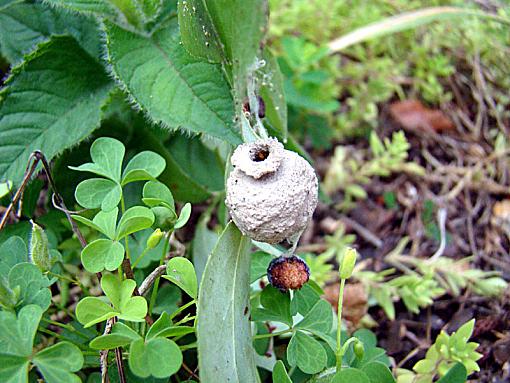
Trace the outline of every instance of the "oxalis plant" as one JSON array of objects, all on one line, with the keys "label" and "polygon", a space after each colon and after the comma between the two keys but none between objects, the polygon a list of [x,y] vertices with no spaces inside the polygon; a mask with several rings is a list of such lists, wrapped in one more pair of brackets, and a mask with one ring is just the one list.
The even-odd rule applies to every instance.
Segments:
[{"label": "oxalis plant", "polygon": [[[357,252],[349,248],[339,259],[340,289],[337,320],[319,285],[309,278],[308,265],[293,252],[317,204],[317,176],[287,133],[287,119],[281,72],[270,50],[264,45],[268,14],[266,1],[208,0],[165,1],[151,0],[68,1],[52,0],[30,2],[0,0],[0,50],[13,67],[0,94],[0,175],[4,189],[18,188],[0,223],[0,230],[20,202],[32,176],[42,168],[51,188],[51,203],[64,214],[75,238],[57,247],[79,246],[79,264],[68,265],[43,227],[32,221],[30,239],[12,234],[0,247],[0,382],[28,382],[41,378],[48,382],[100,382],[179,381],[186,375],[190,381],[215,382],[394,382],[389,359],[371,331],[359,330],[350,336],[342,327],[343,290],[356,262]],[[177,208],[169,185],[157,180],[171,163],[157,152],[145,151],[127,155],[123,143],[111,137],[100,137],[90,145],[90,161],[70,168],[86,177],[74,190],[76,211],[69,210],[54,184],[49,160],[83,140],[100,125],[105,109],[120,92],[155,125],[213,139],[208,142],[224,149],[226,194],[218,193],[196,228],[215,238],[206,226],[212,210],[224,202],[232,221],[227,223],[200,272],[181,252],[175,234],[191,217],[190,203]],[[410,371],[401,371],[397,379],[404,382],[465,382],[467,374],[477,370],[477,344],[468,341],[473,327],[472,321],[452,335],[442,333],[425,358]],[[183,291],[184,300],[178,309],[168,304],[160,278],[164,278]],[[136,203],[127,203],[128,189],[134,185],[141,187]],[[77,302],[71,302],[70,285],[79,289]],[[278,341],[288,342],[285,352],[277,352]],[[291,244],[287,250],[276,245],[286,239]],[[199,365],[193,356],[186,358],[186,352],[196,350]]]}]

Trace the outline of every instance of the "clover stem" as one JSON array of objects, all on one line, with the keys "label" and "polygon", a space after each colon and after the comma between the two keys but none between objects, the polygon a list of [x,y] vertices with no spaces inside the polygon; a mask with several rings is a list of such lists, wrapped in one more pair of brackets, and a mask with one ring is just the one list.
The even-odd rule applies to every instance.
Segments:
[{"label": "clover stem", "polygon": [[[126,256],[129,261],[130,259],[129,241],[128,238],[130,236],[126,236],[124,240],[125,240],[125,244]],[[123,194],[121,194],[121,209],[123,215],[125,212],[125,203]]]},{"label": "clover stem", "polygon": [[347,280],[342,278],[340,281],[340,284],[338,300],[338,311],[337,320],[338,318],[337,327],[337,339],[336,362],[336,370],[337,372],[341,371],[342,366],[342,362],[344,351],[341,344],[342,319],[343,300],[345,281]]},{"label": "clover stem", "polygon": [[288,328],[288,329],[277,332],[273,332],[265,334],[261,334],[253,336],[253,339],[262,339],[266,338],[273,337],[285,334],[293,331],[293,329],[292,328]]},{"label": "clover stem", "polygon": [[135,261],[132,265],[132,269],[135,269],[137,265],[140,261],[147,253],[150,250],[147,246],[140,255]]},{"label": "clover stem", "polygon": [[[156,301],[159,285],[160,277],[157,277],[154,283],[149,305],[148,314],[150,316],[154,307]],[[169,249],[170,237],[170,232],[168,232],[165,236],[165,241],[162,254],[160,260],[160,266],[163,265],[166,255]]]}]

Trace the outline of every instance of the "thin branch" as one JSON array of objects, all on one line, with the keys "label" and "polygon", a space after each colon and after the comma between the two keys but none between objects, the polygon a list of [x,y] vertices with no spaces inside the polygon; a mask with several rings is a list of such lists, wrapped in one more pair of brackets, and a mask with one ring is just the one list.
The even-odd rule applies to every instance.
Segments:
[{"label": "thin branch", "polygon": [[149,290],[157,278],[158,278],[165,273],[166,269],[166,265],[163,265],[159,266],[150,273],[145,279],[140,286],[139,291],[140,295],[145,295]]}]

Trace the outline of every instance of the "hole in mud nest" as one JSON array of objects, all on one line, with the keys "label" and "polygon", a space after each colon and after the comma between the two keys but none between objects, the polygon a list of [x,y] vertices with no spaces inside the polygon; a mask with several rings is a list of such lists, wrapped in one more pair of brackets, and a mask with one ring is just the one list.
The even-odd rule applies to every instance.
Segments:
[{"label": "hole in mud nest", "polygon": [[257,148],[257,149],[251,152],[250,155],[252,161],[257,162],[261,162],[267,159],[270,153],[268,148]]}]

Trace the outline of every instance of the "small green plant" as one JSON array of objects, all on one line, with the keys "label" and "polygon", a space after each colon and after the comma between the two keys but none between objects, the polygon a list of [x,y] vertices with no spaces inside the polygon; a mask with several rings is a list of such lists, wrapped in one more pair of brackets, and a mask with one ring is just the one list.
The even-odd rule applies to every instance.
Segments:
[{"label": "small green plant", "polygon": [[474,319],[462,325],[456,332],[449,335],[443,330],[438,336],[435,342],[428,350],[424,359],[417,362],[413,368],[413,371],[402,369],[398,371],[398,383],[409,383],[413,382],[426,383],[431,382],[438,376],[443,378],[438,382],[447,382],[456,380],[447,380],[446,377],[451,369],[455,369],[459,370],[458,374],[465,377],[480,369],[476,361],[483,355],[475,351],[478,348],[479,344],[475,342],[469,342],[473,332],[475,321]]},{"label": "small green plant", "polygon": [[388,137],[382,142],[374,131],[370,136],[370,158],[366,158],[361,154],[342,146],[337,146],[323,183],[324,190],[328,193],[332,193],[340,189],[344,191],[345,195],[341,205],[339,207],[344,209],[352,207],[354,199],[363,199],[367,197],[366,191],[361,186],[369,183],[373,177],[386,177],[393,173],[403,172],[407,172],[419,175],[424,173],[424,168],[413,162],[407,162],[408,151],[410,146],[405,137],[404,133],[401,131],[393,134],[390,141]]}]

